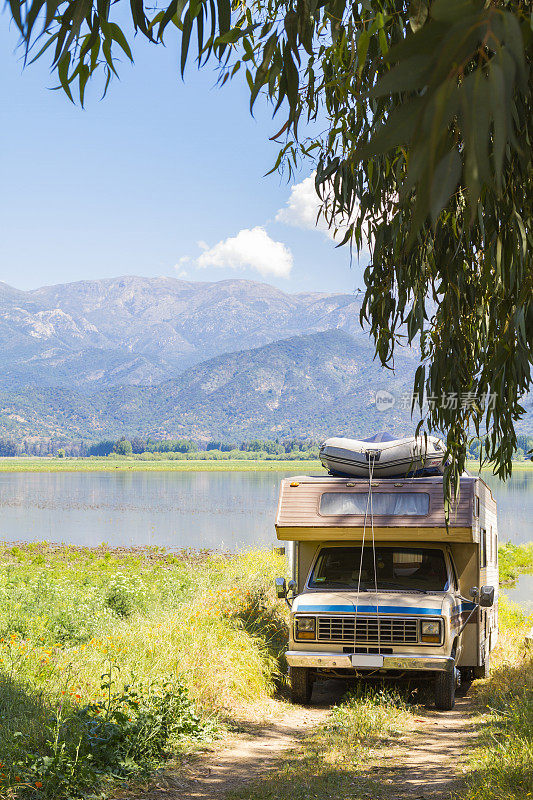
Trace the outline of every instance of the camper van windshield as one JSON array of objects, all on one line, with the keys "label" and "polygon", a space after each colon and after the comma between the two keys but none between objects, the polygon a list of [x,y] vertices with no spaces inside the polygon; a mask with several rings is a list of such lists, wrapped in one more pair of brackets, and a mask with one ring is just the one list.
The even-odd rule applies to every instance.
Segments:
[{"label": "camper van windshield", "polygon": [[[391,547],[375,547],[375,563],[378,589],[391,590],[446,591],[449,585],[444,553],[440,549]],[[372,547],[364,547],[361,565],[361,547],[336,547],[322,549],[314,568],[309,583],[309,588],[357,590],[361,570],[360,590],[375,590],[374,559]]]}]

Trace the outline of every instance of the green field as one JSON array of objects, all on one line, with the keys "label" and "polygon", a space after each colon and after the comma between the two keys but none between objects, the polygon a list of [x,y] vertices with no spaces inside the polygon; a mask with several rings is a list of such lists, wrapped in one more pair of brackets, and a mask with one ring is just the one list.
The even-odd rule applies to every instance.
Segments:
[{"label": "green field", "polygon": [[[65,800],[116,797],[116,787],[141,783],[171,755],[176,758],[242,723],[269,718],[271,697],[285,686],[284,649],[287,637],[288,609],[274,597],[273,578],[286,572],[285,558],[267,549],[232,557],[206,552],[169,553],[162,548],[81,548],[35,543],[0,547],[0,800]],[[533,657],[522,644],[532,620],[502,597],[500,604],[501,645],[493,655],[491,680],[478,683],[474,696],[485,722],[467,774],[467,793],[456,800],[523,800],[533,788],[533,748]],[[391,739],[404,733],[417,713],[416,703],[378,687],[378,691],[351,693],[298,752],[282,759],[274,788],[263,781],[236,794],[242,800],[306,800],[310,797],[363,800],[358,785],[369,746],[386,749]],[[500,560],[531,567],[532,548],[500,549]]]},{"label": "green field", "polygon": [[287,608],[274,597],[273,579],[287,568],[283,557],[264,550],[236,557],[202,553],[168,554],[157,548],[129,551],[59,547],[37,544],[0,546],[0,799],[71,800],[82,796],[101,797],[105,786],[143,778],[172,752],[178,753],[221,732],[225,721],[239,720],[239,708],[262,706],[282,680],[281,654],[287,633]]},{"label": "green field", "polygon": [[[533,470],[533,461],[529,460],[522,461],[513,461],[513,472],[518,471],[529,471]],[[479,470],[479,461],[475,460],[469,460],[465,463],[467,468],[472,474],[476,474]],[[489,466],[485,466],[482,468],[482,472],[491,472],[492,468]]]},{"label": "green field", "polygon": [[[276,460],[250,459],[220,460],[194,459],[172,460],[164,459],[148,461],[131,458],[92,457],[88,458],[26,457],[14,457],[12,458],[0,458],[0,472],[80,472],[145,471],[158,472],[179,471],[183,472],[214,471],[284,471],[300,474],[316,472],[326,475],[319,460]],[[516,461],[513,465],[513,471],[526,471],[533,470],[533,461]],[[474,475],[478,470],[478,461],[469,461],[466,466]],[[491,467],[484,467],[483,472],[489,472]]]},{"label": "green field", "polygon": [[318,460],[204,460],[166,460],[142,461],[131,458],[111,459],[106,457],[76,458],[50,458],[46,457],[36,458],[29,457],[25,458],[0,458],[0,472],[86,472],[139,471],[162,472],[175,471],[179,472],[218,471],[287,471],[299,474],[311,471],[323,471],[322,466]]}]

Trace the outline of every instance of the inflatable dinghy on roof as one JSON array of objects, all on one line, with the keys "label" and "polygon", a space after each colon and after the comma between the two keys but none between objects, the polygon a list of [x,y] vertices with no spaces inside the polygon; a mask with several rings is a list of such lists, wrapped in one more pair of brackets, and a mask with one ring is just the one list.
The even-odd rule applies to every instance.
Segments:
[{"label": "inflatable dinghy on roof", "polygon": [[363,477],[369,477],[371,469],[374,477],[403,477],[442,474],[444,466],[445,447],[441,440],[433,436],[412,436],[401,438],[395,438],[387,433],[380,433],[370,438],[361,440],[332,437],[323,442],[320,451],[320,459],[324,467],[333,475]]}]

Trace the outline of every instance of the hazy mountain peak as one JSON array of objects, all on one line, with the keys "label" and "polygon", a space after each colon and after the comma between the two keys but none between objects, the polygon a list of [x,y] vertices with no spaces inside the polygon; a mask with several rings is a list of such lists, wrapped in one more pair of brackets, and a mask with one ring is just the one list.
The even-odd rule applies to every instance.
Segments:
[{"label": "hazy mountain peak", "polygon": [[[24,292],[0,284],[1,309],[0,322],[0,363],[4,376],[19,383],[106,388],[121,379],[133,383],[150,383],[178,374],[192,365],[218,354],[269,344],[275,340],[337,328],[366,339],[359,326],[358,307],[351,295],[329,295],[325,293],[288,294],[269,284],[236,278],[213,282],[192,282],[164,276],[151,278],[126,275],[103,280],[85,280],[44,287]],[[133,364],[131,369],[117,371],[110,363]],[[91,353],[87,370],[83,369],[84,351]],[[49,355],[51,348],[55,355],[52,365]]]},{"label": "hazy mountain peak", "polygon": [[[286,436],[360,435],[382,427],[410,429],[409,403],[400,401],[411,392],[417,353],[397,351],[395,374],[382,369],[374,359],[374,347],[359,323],[360,302],[352,295],[320,293],[287,294],[271,285],[237,279],[217,282],[187,282],[172,278],[148,278],[124,276],[112,279],[83,281],[22,292],[0,283],[0,435],[98,439],[105,436],[140,435],[231,439]],[[375,395],[380,388],[391,392],[397,400],[385,414],[375,407]],[[519,427],[527,433],[531,425],[531,415]]]}]

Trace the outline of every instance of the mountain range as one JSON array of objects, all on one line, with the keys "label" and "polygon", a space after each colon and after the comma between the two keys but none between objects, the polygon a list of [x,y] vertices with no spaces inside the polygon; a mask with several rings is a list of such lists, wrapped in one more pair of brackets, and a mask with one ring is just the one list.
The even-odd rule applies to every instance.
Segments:
[{"label": "mountain range", "polygon": [[338,328],[366,341],[359,325],[359,304],[353,296],[312,293],[289,295],[270,285],[243,280],[229,280],[217,282],[190,282],[165,277],[149,279],[129,276],[115,279],[86,281],[47,287],[24,292],[0,283],[0,371],[16,384],[80,386],[98,388],[122,384],[153,384],[177,375],[193,365],[219,354],[258,347],[280,339]]},{"label": "mountain range", "polygon": [[[128,276],[109,280],[84,281],[24,291],[0,283],[0,436],[83,439],[87,440],[124,435],[152,435],[160,438],[190,436],[199,439],[299,436],[358,435],[384,427],[399,432],[413,430],[407,397],[412,388],[418,353],[410,349],[397,353],[394,372],[382,369],[374,359],[373,345],[359,322],[360,303],[354,295],[315,293],[287,294],[267,284],[241,280],[191,282],[168,278],[144,278]],[[388,411],[379,411],[375,404],[375,392],[387,389],[397,400]]]}]

